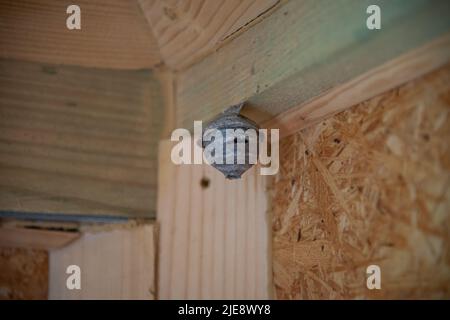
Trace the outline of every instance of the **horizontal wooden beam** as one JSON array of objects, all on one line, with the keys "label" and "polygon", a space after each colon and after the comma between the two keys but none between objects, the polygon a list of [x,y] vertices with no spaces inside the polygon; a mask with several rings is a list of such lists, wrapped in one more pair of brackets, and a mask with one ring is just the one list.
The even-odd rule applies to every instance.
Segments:
[{"label": "horizontal wooden beam", "polygon": [[66,66],[47,65],[0,59],[0,211],[11,212],[48,213],[96,216],[101,215],[140,218],[153,218],[156,207],[157,170],[157,148],[163,115],[161,94],[158,82],[150,71],[134,70],[111,70]]},{"label": "horizontal wooden beam", "polygon": [[179,0],[172,2],[164,0],[138,0],[158,42],[164,63],[173,70],[184,69],[216,49],[230,38],[241,32],[251,24],[256,22],[281,1],[279,0],[211,0],[207,1],[199,0]]},{"label": "horizontal wooden beam", "polygon": [[280,128],[280,137],[288,136],[308,126],[318,122],[336,113],[373,97],[423,75],[450,62],[450,33],[418,49],[407,53],[389,62],[367,72],[344,84],[338,86],[328,91],[322,95],[311,101],[292,108],[278,115],[274,118],[264,123],[262,127],[269,128]]},{"label": "horizontal wooden beam", "polygon": [[[84,0],[71,1],[49,0],[24,0],[18,1],[0,0],[0,58],[4,58],[56,64],[64,64],[91,67],[129,69],[150,68],[161,62],[158,47],[150,28],[136,1],[108,0],[98,0],[94,1]],[[75,4],[79,6],[81,11],[81,30],[69,30],[66,26],[66,19],[70,16],[65,12],[70,4]]]},{"label": "horizontal wooden beam", "polygon": [[8,227],[0,227],[0,246],[7,247],[15,247],[39,249],[51,250],[63,247],[80,237],[80,233],[76,232],[55,231],[51,230],[32,229]]},{"label": "horizontal wooden beam", "polygon": [[[301,0],[287,2],[266,18],[231,41],[217,51],[178,75],[176,83],[176,110],[177,126],[190,127],[194,120],[208,120],[231,105],[247,100],[259,113],[259,121],[267,120],[293,107],[306,102],[337,86],[345,83],[410,51],[418,48],[436,39],[450,31],[450,5],[449,1],[403,0],[394,1],[376,0],[350,1]],[[377,4],[381,7],[382,25],[381,30],[369,30],[366,25],[366,8],[372,4]]]}]

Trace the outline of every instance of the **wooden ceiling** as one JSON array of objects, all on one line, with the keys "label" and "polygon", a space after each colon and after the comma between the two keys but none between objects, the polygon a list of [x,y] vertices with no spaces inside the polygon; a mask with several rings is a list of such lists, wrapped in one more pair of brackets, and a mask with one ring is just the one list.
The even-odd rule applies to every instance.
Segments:
[{"label": "wooden ceiling", "polygon": [[266,13],[277,4],[280,0],[236,0],[218,1],[196,0],[138,0],[157,40],[162,58],[169,67],[174,70],[180,70],[192,64],[216,49],[229,38],[251,24]]},{"label": "wooden ceiling", "polygon": [[134,69],[153,68],[163,62],[175,71],[186,67],[216,49],[227,39],[262,15],[279,2],[279,0],[239,0],[217,1],[195,0],[134,0],[130,1],[114,0],[80,0],[75,3],[81,7],[81,30],[67,30],[66,25],[67,14],[65,9],[73,3],[67,0],[0,0],[0,58],[56,64],[74,65],[88,67],[123,69]]},{"label": "wooden ceiling", "polygon": [[139,6],[136,1],[108,0],[80,0],[75,2],[81,7],[81,30],[68,30],[66,26],[66,20],[68,16],[66,9],[73,1],[61,0],[25,0],[21,1],[7,0],[0,0],[0,57],[21,60],[57,64],[76,65],[86,67],[129,69],[149,68],[158,64],[161,60],[158,48],[151,31]]}]

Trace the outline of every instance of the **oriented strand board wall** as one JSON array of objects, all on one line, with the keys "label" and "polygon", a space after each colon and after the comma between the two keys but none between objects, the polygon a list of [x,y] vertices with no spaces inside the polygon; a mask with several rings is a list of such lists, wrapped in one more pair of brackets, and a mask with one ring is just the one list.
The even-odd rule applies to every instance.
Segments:
[{"label": "oriented strand board wall", "polygon": [[159,298],[164,299],[266,299],[270,297],[270,238],[268,212],[268,199],[266,189],[267,179],[254,168],[245,173],[240,180],[226,180],[222,174],[208,165],[182,165],[176,166],[171,162],[170,155],[171,145],[170,141],[163,141],[160,150],[160,177],[158,197],[158,220],[160,224],[159,283]]},{"label": "oriented strand board wall", "polygon": [[[50,251],[49,274],[49,299],[154,299],[156,294],[155,274],[156,254],[156,233],[154,225],[143,225],[141,226],[134,226],[111,230],[106,229],[98,232],[85,232],[82,237],[66,247]],[[78,265],[81,270],[81,290],[67,290],[66,283],[67,277],[66,270],[69,265]]]},{"label": "oriented strand board wall", "polygon": [[[440,70],[363,103],[281,141],[281,168],[273,186],[272,210],[273,214],[273,266],[276,297],[280,299],[359,298],[450,298],[450,65]],[[366,285],[366,267],[374,263],[381,267],[382,290],[367,290]]]},{"label": "oriented strand board wall", "polygon": [[15,300],[20,299],[32,300],[37,299],[47,299],[48,289],[48,254],[46,250],[40,250],[24,248],[10,248],[1,246],[0,249],[0,300],[11,299]]}]

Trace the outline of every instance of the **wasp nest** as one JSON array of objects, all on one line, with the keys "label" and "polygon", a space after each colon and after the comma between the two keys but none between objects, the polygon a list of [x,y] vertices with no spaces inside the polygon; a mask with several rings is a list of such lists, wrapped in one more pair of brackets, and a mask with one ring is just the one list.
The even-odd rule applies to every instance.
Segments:
[{"label": "wasp nest", "polygon": [[[259,128],[257,124],[246,117],[240,114],[243,104],[230,107],[219,116],[207,124],[203,131],[201,144],[203,148],[212,147],[216,150],[222,150],[222,164],[217,161],[210,164],[225,175],[226,179],[239,179],[243,173],[252,167],[256,163],[251,159],[257,159],[259,133],[258,132]],[[239,150],[245,150],[245,154],[240,156],[246,161],[238,161]],[[221,132],[222,139],[217,139],[217,132]],[[253,134],[253,141],[250,140],[249,132]],[[253,148],[249,145],[254,142]],[[242,144],[246,148],[242,149]],[[237,147],[241,144],[241,148]],[[215,156],[217,160],[217,155],[213,155]]]}]

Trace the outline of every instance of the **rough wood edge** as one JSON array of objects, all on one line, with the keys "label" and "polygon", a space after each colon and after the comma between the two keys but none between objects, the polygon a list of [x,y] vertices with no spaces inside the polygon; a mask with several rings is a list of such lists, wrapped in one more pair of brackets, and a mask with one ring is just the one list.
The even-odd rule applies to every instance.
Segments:
[{"label": "rough wood edge", "polygon": [[17,247],[37,249],[50,250],[63,247],[71,243],[80,237],[80,233],[76,232],[53,231],[49,230],[29,229],[22,228],[2,227],[0,230],[0,246],[5,247]]},{"label": "rough wood edge", "polygon": [[365,73],[342,85],[336,87],[308,102],[294,107],[263,123],[263,127],[280,129],[280,138],[288,136],[306,127],[316,123],[322,120],[348,108],[430,72],[444,65],[450,61],[450,33],[432,42],[415,50],[411,51]]},{"label": "rough wood edge", "polygon": [[155,76],[158,80],[160,84],[161,88],[162,96],[164,103],[164,121],[162,125],[163,129],[161,131],[160,137],[163,139],[170,137],[172,131],[175,126],[176,120],[176,110],[175,106],[176,100],[175,90],[176,86],[176,78],[174,72],[169,68],[165,66],[155,69]]}]

